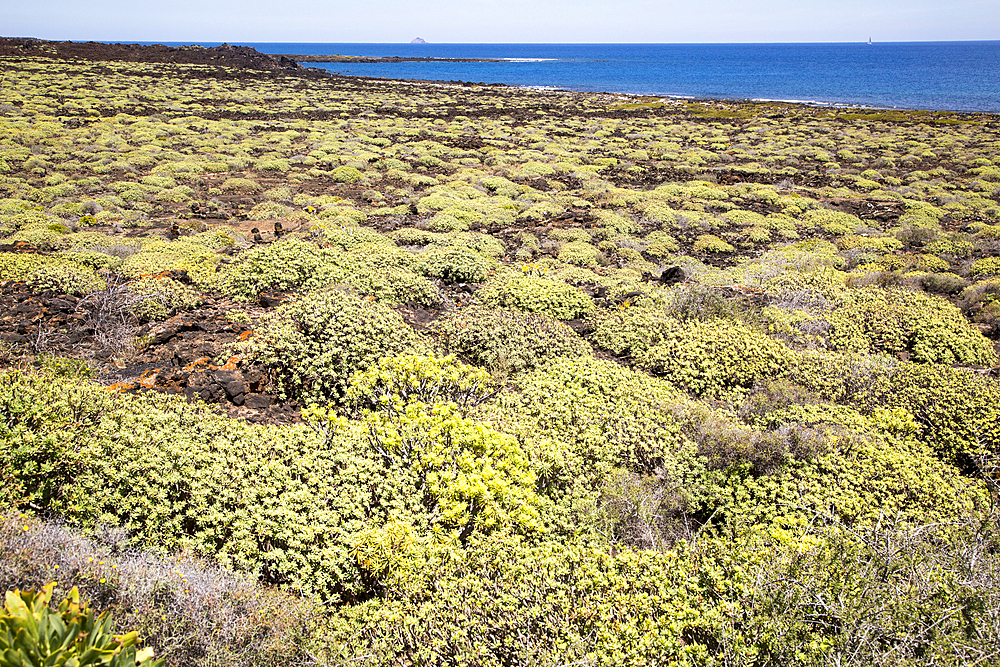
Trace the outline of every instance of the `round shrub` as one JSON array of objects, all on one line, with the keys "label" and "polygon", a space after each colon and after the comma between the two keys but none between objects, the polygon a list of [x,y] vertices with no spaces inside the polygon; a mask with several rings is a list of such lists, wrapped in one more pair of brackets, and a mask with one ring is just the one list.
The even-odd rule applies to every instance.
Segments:
[{"label": "round shrub", "polygon": [[946,258],[953,257],[967,257],[977,248],[968,235],[962,232],[955,232],[944,235],[936,240],[927,244],[924,248],[925,252],[936,255],[942,255]]},{"label": "round shrub", "polygon": [[291,208],[277,202],[269,201],[264,201],[254,206],[248,213],[248,217],[253,220],[267,220],[284,219],[292,212]]},{"label": "round shrub", "polygon": [[970,285],[969,282],[963,278],[951,272],[943,272],[941,273],[931,273],[921,277],[920,282],[924,289],[930,292],[934,292],[948,294],[957,294]]},{"label": "round shrub", "polygon": [[722,253],[730,253],[735,252],[735,248],[730,244],[715,235],[704,234],[698,236],[693,246],[694,252],[701,252],[717,254]]},{"label": "round shrub", "polygon": [[[369,227],[352,224],[342,224],[338,225],[331,225],[321,229],[322,237],[324,242],[345,251],[353,250],[365,245],[380,246],[391,248],[395,246],[392,240]],[[342,210],[342,213],[347,213],[347,210]]]},{"label": "round shrub", "polygon": [[666,326],[674,330],[661,334],[659,343],[636,356],[636,361],[642,366],[698,396],[723,398],[742,395],[761,380],[777,377],[786,371],[792,353],[785,345],[738,321],[706,320]]},{"label": "round shrub", "polygon": [[495,373],[516,373],[534,368],[551,359],[560,358],[572,358],[591,355],[591,347],[567,325],[544,315],[482,306],[473,306],[460,310],[451,312],[435,324],[435,330],[440,333],[443,345],[450,352],[458,353],[464,358]]},{"label": "round shrub", "polygon": [[467,247],[481,254],[483,257],[495,259],[502,257],[506,251],[506,246],[503,241],[487,234],[459,232],[448,234],[441,241],[434,243],[437,245],[455,245]]},{"label": "round shrub", "polygon": [[591,317],[593,342],[617,355],[629,355],[636,364],[662,376],[675,385],[699,396],[740,399],[757,381],[780,376],[786,369],[793,353],[785,345],[741,321],[715,318],[696,319],[682,321],[660,309],[630,308],[622,310],[601,310]]},{"label": "round shrub", "polygon": [[516,197],[520,194],[522,187],[500,176],[494,176],[485,178],[481,181],[482,186],[491,193],[502,196],[512,198]]},{"label": "round shrub", "polygon": [[395,311],[371,298],[360,297],[334,289],[308,295],[284,305],[270,317],[259,334],[238,345],[248,363],[259,363],[268,367],[273,388],[283,398],[292,398],[305,403],[340,402],[346,391],[352,373],[365,370],[383,356],[399,354],[414,347],[418,343],[416,335]]},{"label": "round shrub", "polygon": [[274,159],[263,158],[254,163],[254,168],[258,171],[268,171],[287,172],[291,168],[288,160],[282,158]]},{"label": "round shrub", "polygon": [[255,193],[261,190],[261,185],[250,179],[233,177],[235,178],[228,178],[222,183],[221,188],[224,192],[231,193]]},{"label": "round shrub", "polygon": [[777,430],[810,428],[820,444],[826,439],[828,446],[813,457],[788,459],[785,469],[776,474],[743,477],[739,494],[721,500],[727,507],[722,511],[752,525],[764,525],[780,517],[800,513],[809,520],[821,513],[834,516],[848,526],[873,525],[891,515],[906,524],[945,521],[967,512],[975,496],[974,483],[962,478],[955,468],[942,464],[926,447],[912,441],[912,418],[903,411],[880,410],[868,420],[841,406],[803,405],[783,411],[786,425]]},{"label": "round shrub", "polygon": [[913,268],[919,271],[936,272],[947,272],[950,268],[950,263],[936,256],[928,254],[915,254],[911,259]]},{"label": "round shrub", "polygon": [[671,317],[662,309],[635,307],[614,310],[604,309],[594,312],[588,319],[593,331],[591,339],[595,344],[619,356],[635,356],[643,353],[663,340],[664,335],[672,335],[677,329],[679,316]]},{"label": "round shrub", "polygon": [[137,251],[124,258],[121,267],[121,274],[133,278],[175,270],[186,270],[194,281],[200,284],[206,284],[216,281],[216,270],[220,257],[215,251],[198,242],[194,237],[184,237],[174,241],[158,240],[146,243]]},{"label": "round shrub", "polygon": [[132,313],[140,320],[164,320],[179,311],[198,307],[202,302],[201,298],[194,289],[178,281],[168,277],[161,277],[151,276],[136,280],[129,284],[129,292],[143,299],[131,308]]},{"label": "round shrub", "polygon": [[[385,595],[361,605],[343,605],[337,625],[332,623],[331,645],[345,648],[336,657],[377,667],[389,667],[395,660],[400,664],[421,664],[426,656],[448,656],[452,664],[503,665],[615,665],[619,666],[693,664],[706,652],[702,642],[717,642],[721,634],[708,603],[710,596],[701,594],[687,562],[673,552],[610,550],[602,546],[546,543],[535,548],[508,536],[474,544],[458,555],[440,554],[417,585],[410,579],[394,581]],[[473,661],[450,656],[476,656]]]},{"label": "round shrub", "polygon": [[436,233],[412,227],[404,227],[390,233],[389,236],[399,244],[405,246],[426,246],[436,241],[440,237]]},{"label": "round shrub", "polygon": [[83,296],[93,291],[103,289],[105,284],[91,269],[67,262],[42,264],[28,275],[25,282],[36,292],[54,291],[59,293]]},{"label": "round shrub", "polygon": [[[697,477],[694,444],[683,433],[683,407],[691,402],[667,382],[609,361],[584,356],[557,360],[519,376],[516,381],[520,392],[505,393],[498,399],[503,409],[509,412],[509,423],[532,442],[546,443],[545,451],[538,453],[542,461],[552,457],[553,465],[544,477],[549,495],[555,499],[569,493],[590,495],[606,482],[610,471],[617,467],[645,474],[656,471],[675,480]],[[696,483],[675,489],[679,496],[691,496],[696,493]],[[573,491],[579,481],[584,485]]]},{"label": "round shrub", "polygon": [[166,189],[159,192],[153,197],[157,201],[166,201],[176,203],[186,202],[191,200],[196,191],[189,186],[183,185],[175,188]]},{"label": "round shrub", "polygon": [[293,194],[291,189],[285,186],[280,186],[268,190],[264,192],[264,198],[269,201],[284,202],[291,202],[293,199]]},{"label": "round shrub", "polygon": [[33,272],[47,262],[44,256],[32,253],[0,252],[0,281],[14,280],[15,281],[23,281]]},{"label": "round shrub", "polygon": [[329,205],[325,205],[319,212],[318,216],[322,222],[314,224],[310,229],[311,231],[317,229],[324,230],[335,229],[338,225],[344,227],[353,228],[364,223],[367,219],[368,215],[359,210],[341,203],[336,203]]},{"label": "round shrub", "polygon": [[66,246],[68,243],[66,236],[63,232],[51,229],[48,225],[32,225],[34,226],[24,228],[7,238],[6,242],[12,244],[19,242],[23,242],[42,250],[57,250]]},{"label": "round shrub", "polygon": [[653,231],[646,236],[644,240],[646,246],[644,250],[645,253],[655,258],[660,258],[669,256],[679,251],[680,247],[676,239],[668,233],[661,231]]},{"label": "round shrub", "polygon": [[829,339],[833,349],[851,352],[876,352],[909,357],[916,362],[959,363],[989,365],[996,363],[997,355],[990,341],[968,322],[959,309],[942,298],[921,292],[913,292],[899,289],[885,290],[875,287],[866,287],[847,291],[840,304],[825,316],[831,326]]},{"label": "round shrub", "polygon": [[261,291],[269,289],[287,290],[299,288],[313,289],[339,282],[347,275],[346,261],[341,254],[320,248],[314,244],[292,237],[268,245],[256,247],[240,256],[239,261],[230,266],[220,285],[221,291],[230,296],[244,301],[255,298]]},{"label": "round shrub", "polygon": [[558,256],[559,260],[567,263],[585,267],[597,267],[601,254],[597,247],[584,241],[571,241],[566,243],[559,249]]},{"label": "round shrub", "polygon": [[210,249],[217,251],[233,247],[240,235],[239,231],[227,226],[224,227],[220,226],[194,235],[190,237],[190,241]]},{"label": "round shrub", "polygon": [[79,265],[88,267],[96,271],[105,270],[115,270],[122,264],[122,258],[106,252],[73,249],[75,250],[60,251],[56,256],[67,260]]},{"label": "round shrub", "polygon": [[417,272],[430,277],[438,278],[447,283],[455,283],[468,282],[480,283],[486,281],[492,268],[492,263],[474,250],[464,246],[451,245],[447,246],[432,246],[419,255],[420,262],[416,266]]},{"label": "round shrub", "polygon": [[[387,472],[401,480],[393,491],[407,496],[410,502],[417,500],[425,515],[418,518],[440,534],[441,529],[449,530],[463,541],[475,532],[535,532],[539,527],[539,511],[543,505],[535,490],[536,479],[529,459],[516,438],[464,417],[460,406],[453,402],[425,403],[419,400],[406,403],[389,399],[399,410],[381,409],[366,413],[364,419],[370,448],[380,456]],[[411,379],[427,386],[428,376],[420,380],[412,377],[399,377],[386,388],[406,390]],[[454,378],[468,389],[477,389],[474,370],[471,378]],[[375,375],[392,374],[391,363]]]},{"label": "round shrub", "polygon": [[349,166],[341,166],[336,168],[331,172],[330,176],[334,181],[344,183],[356,183],[364,178],[362,172],[356,168]]},{"label": "round shrub", "polygon": [[367,264],[362,264],[358,269],[345,276],[341,282],[354,288],[362,294],[371,295],[381,302],[399,304],[407,303],[425,306],[431,306],[440,302],[441,296],[438,287],[428,279],[398,266],[382,266]]},{"label": "round shrub", "polygon": [[978,456],[996,457],[1000,452],[1000,383],[965,370],[942,365],[912,364],[901,365],[890,377],[888,383],[882,383],[868,391],[867,401],[874,405],[905,409],[912,413],[919,428],[919,439],[931,446],[939,458],[947,462],[968,467]]},{"label": "round shrub", "polygon": [[346,397],[347,401],[355,410],[384,411],[399,417],[407,405],[415,403],[432,404],[452,404],[463,414],[496,394],[497,390],[489,375],[483,370],[457,361],[453,355],[443,357],[415,354],[405,354],[392,357],[384,357],[368,369],[352,376]]},{"label": "round shrub", "polygon": [[377,242],[366,242],[348,249],[347,255],[356,265],[364,267],[383,268],[394,267],[412,269],[417,262],[417,258],[409,251],[399,247],[380,236]]},{"label": "round shrub", "polygon": [[454,232],[465,231],[470,228],[470,216],[476,223],[482,217],[477,214],[468,215],[468,212],[456,207],[449,207],[453,210],[447,210],[436,213],[430,220],[428,224],[429,228],[437,232]]},{"label": "round shrub", "polygon": [[980,278],[984,277],[1000,275],[1000,257],[989,257],[974,261],[970,268],[970,275],[975,278]]},{"label": "round shrub", "polygon": [[492,282],[483,287],[478,293],[479,298],[488,304],[504,308],[509,308],[546,315],[555,319],[566,320],[578,318],[594,310],[594,302],[580,290],[561,281],[531,276],[518,276],[513,278]]},{"label": "round shrub", "polygon": [[862,222],[857,216],[829,209],[811,209],[802,216],[803,223],[816,227],[832,235],[841,236],[852,233],[860,227]]},{"label": "round shrub", "polygon": [[[384,237],[376,235],[377,241],[362,243],[350,249],[343,257],[348,262],[342,282],[355,288],[363,294],[369,294],[382,301],[390,303],[411,303],[429,306],[440,302],[440,293],[436,284],[411,270],[417,259],[412,254],[390,242]],[[368,232],[375,233],[365,228],[357,228]],[[342,241],[349,242],[345,236]]]}]

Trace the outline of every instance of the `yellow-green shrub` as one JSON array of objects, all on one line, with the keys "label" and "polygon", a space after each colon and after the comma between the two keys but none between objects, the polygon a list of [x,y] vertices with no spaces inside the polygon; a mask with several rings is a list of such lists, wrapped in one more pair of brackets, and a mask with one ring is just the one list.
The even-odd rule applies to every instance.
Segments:
[{"label": "yellow-green shrub", "polygon": [[982,377],[963,369],[957,369],[942,365],[904,364],[889,376],[889,382],[870,387],[864,395],[868,406],[902,407],[914,415],[921,440],[927,443],[944,461],[968,468],[976,468],[975,460],[981,456],[996,456],[1000,451],[1000,386],[996,381]]},{"label": "yellow-green shrub", "polygon": [[885,290],[873,286],[848,291],[839,305],[825,315],[831,326],[829,340],[834,349],[857,352],[878,352],[896,355],[908,354],[914,361],[922,362],[988,364],[996,363],[996,354],[991,343],[963,317],[960,311],[942,298],[923,293],[897,289]]},{"label": "yellow-green shrub", "polygon": [[697,252],[703,252],[720,254],[721,253],[730,253],[735,252],[735,248],[729,243],[714,235],[706,234],[698,236],[692,248]]},{"label": "yellow-green shrub", "polygon": [[791,353],[786,346],[749,326],[736,321],[708,320],[674,324],[662,323],[658,343],[635,355],[636,362],[675,385],[698,396],[722,398],[741,395],[762,380],[779,376],[786,371]]},{"label": "yellow-green shrub", "polygon": [[25,253],[0,252],[0,281],[14,280],[15,281],[23,281],[33,272],[43,265],[47,263],[45,257],[41,255]]},{"label": "yellow-green shrub", "polygon": [[585,267],[596,267],[601,257],[600,251],[593,245],[584,241],[571,241],[562,245],[558,252],[558,259],[567,263]]},{"label": "yellow-green shrub", "polygon": [[235,178],[228,178],[222,183],[221,188],[224,192],[247,193],[256,193],[262,189],[258,183],[250,179],[233,177]]},{"label": "yellow-green shrub", "polygon": [[589,297],[578,289],[560,281],[530,276],[517,276],[510,278],[498,279],[487,284],[476,295],[485,303],[504,308],[509,308],[546,315],[555,319],[566,320],[582,316],[594,309],[594,303]]},{"label": "yellow-green shrub", "polygon": [[353,373],[364,370],[383,356],[400,353],[413,348],[417,343],[417,336],[395,311],[372,299],[353,295],[337,289],[329,289],[301,297],[284,305],[267,319],[261,331],[239,346],[248,363],[262,364],[268,368],[273,389],[281,396],[309,403],[339,402],[347,389],[348,381]]},{"label": "yellow-green shrub", "polygon": [[220,283],[220,290],[235,298],[246,301],[255,298],[261,291],[274,289],[279,290],[303,289],[312,290],[338,283],[350,272],[351,266],[341,253],[320,248],[316,244],[292,237],[264,246],[258,246],[240,255],[238,261],[229,266]]},{"label": "yellow-green shrub", "polygon": [[440,302],[441,296],[437,286],[426,278],[406,269],[396,266],[382,266],[359,262],[358,267],[343,276],[340,281],[343,285],[350,286],[362,294],[372,296],[382,302],[396,304],[408,303],[423,306],[431,306]]},{"label": "yellow-green shrub", "polygon": [[970,268],[970,276],[977,278],[1000,275],[1000,257],[987,257],[973,262]]},{"label": "yellow-green shrub", "polygon": [[25,277],[25,282],[36,292],[54,291],[61,293],[82,296],[96,290],[103,289],[105,285],[104,281],[98,277],[92,269],[67,261],[44,262]]},{"label": "yellow-green shrub", "polygon": [[471,306],[448,314],[434,324],[434,330],[441,334],[441,343],[445,349],[501,375],[535,368],[550,359],[589,356],[591,352],[589,345],[567,326],[557,320],[539,314],[477,306]]},{"label": "yellow-green shrub", "polygon": [[425,568],[388,586],[382,598],[338,610],[336,622],[330,622],[330,639],[345,660],[362,660],[376,667],[387,667],[397,660],[416,665],[446,654],[452,662],[497,667],[504,664],[559,665],[581,662],[629,667],[653,664],[696,664],[707,660],[719,637],[717,617],[688,559],[678,553],[610,549],[581,542],[536,545],[500,535],[474,541],[460,554],[439,548],[428,554]]},{"label": "yellow-green shrub", "polygon": [[842,236],[853,233],[861,226],[862,222],[857,216],[829,209],[816,208],[805,212],[802,217],[802,222],[808,225],[817,227],[829,234],[837,236]]},{"label": "yellow-green shrub", "polygon": [[469,247],[458,245],[440,245],[430,247],[422,252],[418,257],[419,261],[415,268],[420,273],[427,276],[438,278],[447,283],[461,283],[468,282],[481,283],[487,280],[493,268],[494,264],[479,253]]},{"label": "yellow-green shrub", "polygon": [[704,499],[703,463],[698,460],[696,443],[686,436],[688,399],[667,383],[608,361],[579,357],[555,359],[516,378],[517,392],[499,396],[500,409],[494,418],[501,429],[516,433],[536,460],[539,490],[555,503],[548,516],[554,531],[598,530],[609,517],[593,509],[601,497],[621,495],[621,491],[608,489],[617,474],[637,475],[661,491],[655,507],[668,527],[685,512],[698,512]]},{"label": "yellow-green shrub", "polygon": [[123,275],[132,278],[162,273],[173,270],[186,271],[194,282],[200,285],[210,286],[216,278],[216,267],[219,261],[219,254],[194,238],[179,238],[174,241],[157,240],[144,244],[140,250],[124,259],[120,269]]},{"label": "yellow-green shrub", "polygon": [[128,290],[133,294],[143,299],[131,308],[131,312],[141,320],[164,320],[179,311],[192,309],[202,304],[202,299],[194,289],[187,285],[170,277],[162,276],[150,276],[135,280],[128,284]]}]

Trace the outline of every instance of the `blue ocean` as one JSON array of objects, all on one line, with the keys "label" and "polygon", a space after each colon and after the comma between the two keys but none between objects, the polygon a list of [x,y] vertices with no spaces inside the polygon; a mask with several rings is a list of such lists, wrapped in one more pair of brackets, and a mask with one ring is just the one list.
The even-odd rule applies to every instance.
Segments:
[{"label": "blue ocean", "polygon": [[265,53],[288,54],[503,59],[497,62],[309,63],[339,74],[392,78],[478,82],[587,91],[700,98],[778,100],[818,104],[1000,113],[1000,41],[965,42],[749,44],[432,44],[246,43]]}]

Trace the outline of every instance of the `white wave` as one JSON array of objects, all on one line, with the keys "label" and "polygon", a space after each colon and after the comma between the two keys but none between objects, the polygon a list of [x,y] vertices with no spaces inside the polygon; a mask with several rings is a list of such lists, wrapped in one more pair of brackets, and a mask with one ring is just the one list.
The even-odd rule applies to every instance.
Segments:
[{"label": "white wave", "polygon": [[509,57],[507,58],[498,59],[507,62],[542,62],[555,61],[559,59],[554,58],[529,58]]},{"label": "white wave", "polygon": [[858,103],[829,102],[814,100],[767,98],[753,98],[752,101],[759,102],[772,102],[798,104],[820,107],[843,108],[880,109],[890,109],[894,107],[881,107]]}]

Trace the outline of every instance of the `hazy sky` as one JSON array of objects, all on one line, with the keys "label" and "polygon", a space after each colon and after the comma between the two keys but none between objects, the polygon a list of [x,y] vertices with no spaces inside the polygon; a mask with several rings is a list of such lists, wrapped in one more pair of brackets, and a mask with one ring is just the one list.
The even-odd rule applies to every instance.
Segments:
[{"label": "hazy sky", "polygon": [[863,41],[1000,40],[1000,0],[449,0],[425,2],[401,0],[159,0],[0,0],[0,35],[65,40],[283,42],[407,42],[418,36],[432,42],[757,42]]}]

